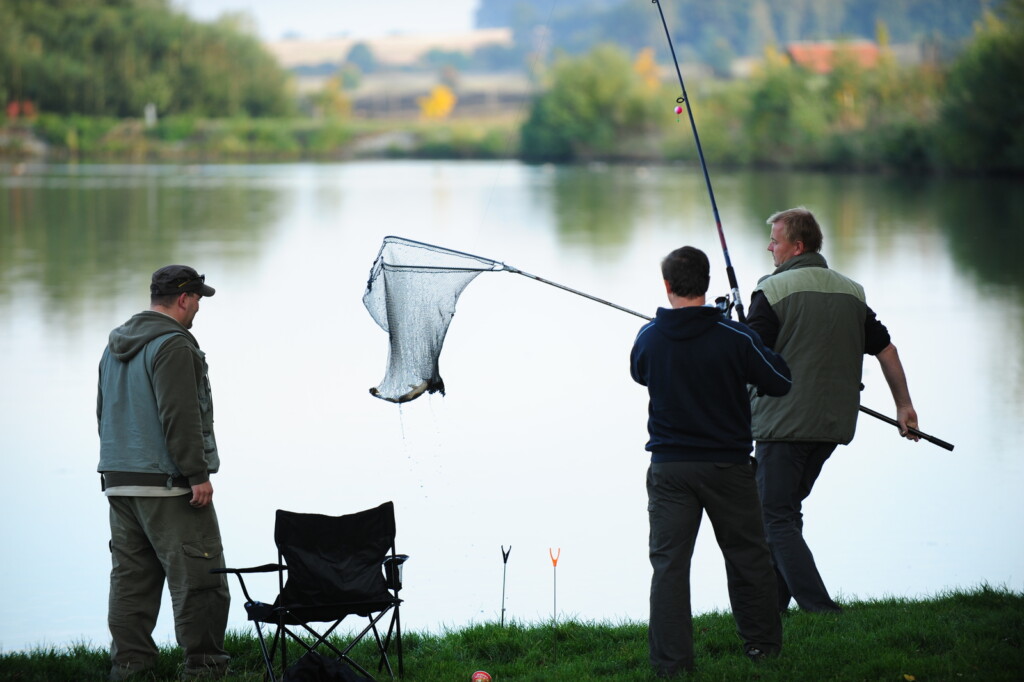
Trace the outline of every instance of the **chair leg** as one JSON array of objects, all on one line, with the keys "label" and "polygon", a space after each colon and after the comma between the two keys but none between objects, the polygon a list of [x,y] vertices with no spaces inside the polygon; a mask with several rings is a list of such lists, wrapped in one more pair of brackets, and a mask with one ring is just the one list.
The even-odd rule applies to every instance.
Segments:
[{"label": "chair leg", "polygon": [[[393,679],[396,678],[387,653],[394,639],[397,651],[399,677],[404,677],[404,662],[401,637],[401,633],[400,610],[399,606],[395,605],[393,615],[386,635],[382,643],[379,637],[377,637],[378,649],[380,653],[380,660],[378,666],[378,673],[386,664],[389,676]],[[374,628],[375,637],[378,631]]]},{"label": "chair leg", "polygon": [[287,631],[284,624],[284,618],[282,614],[279,618],[278,628],[276,636],[280,639],[281,653],[281,675],[283,680],[285,671],[287,670]]},{"label": "chair leg", "polygon": [[[397,605],[393,607],[394,613],[384,640],[382,651],[385,652],[389,649],[393,638],[397,649],[399,676],[404,678],[404,664],[401,637],[400,608]],[[392,678],[395,678],[389,664],[389,672]],[[383,659],[378,668],[380,671],[380,665],[383,665]],[[384,652],[382,659],[387,655]]]},{"label": "chair leg", "polygon": [[376,625],[376,621],[371,621],[374,636],[378,649],[379,654],[378,673],[385,667],[390,678],[394,680],[394,673],[387,655],[387,648],[390,641],[388,637],[382,642]]},{"label": "chair leg", "polygon": [[396,604],[395,608],[394,621],[396,628],[396,644],[398,656],[399,670],[399,676],[404,678],[404,666],[402,644],[402,639],[400,617],[400,608]]},{"label": "chair leg", "polygon": [[[266,671],[270,678],[270,682],[277,682],[273,669],[272,656],[269,654],[268,649],[264,640],[262,629],[259,621],[255,621],[255,625],[257,630],[259,645],[264,662]],[[276,639],[271,646],[271,651],[276,644]]]}]

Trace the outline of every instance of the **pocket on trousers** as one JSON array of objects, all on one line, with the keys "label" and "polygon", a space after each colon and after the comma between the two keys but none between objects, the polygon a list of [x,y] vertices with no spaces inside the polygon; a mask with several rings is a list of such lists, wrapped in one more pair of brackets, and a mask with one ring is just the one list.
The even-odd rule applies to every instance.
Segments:
[{"label": "pocket on trousers", "polygon": [[750,458],[750,462],[736,463],[727,462],[729,463],[716,462],[714,465],[716,469],[723,470],[730,469],[736,471],[738,475],[746,475],[748,474],[752,476],[756,468],[756,467],[753,463],[753,458]]},{"label": "pocket on trousers", "polygon": [[210,569],[223,567],[223,550],[220,538],[206,538],[201,540],[183,543],[182,550],[184,554],[190,581],[196,587],[202,587],[215,588],[220,586],[225,579],[223,575],[213,575],[209,573]]}]

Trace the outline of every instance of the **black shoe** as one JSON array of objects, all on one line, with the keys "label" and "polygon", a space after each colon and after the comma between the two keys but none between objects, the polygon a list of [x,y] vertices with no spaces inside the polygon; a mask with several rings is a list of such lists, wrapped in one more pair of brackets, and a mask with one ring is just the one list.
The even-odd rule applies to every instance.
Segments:
[{"label": "black shoe", "polygon": [[763,650],[756,647],[751,647],[745,650],[745,654],[751,662],[758,664],[764,662],[769,658],[769,654]]}]

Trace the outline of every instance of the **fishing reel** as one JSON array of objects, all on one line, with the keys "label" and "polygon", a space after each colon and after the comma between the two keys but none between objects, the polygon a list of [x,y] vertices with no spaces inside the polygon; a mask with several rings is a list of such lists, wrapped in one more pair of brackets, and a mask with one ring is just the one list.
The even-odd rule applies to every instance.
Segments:
[{"label": "fishing reel", "polygon": [[727,318],[731,319],[734,303],[729,294],[728,294],[715,298],[715,307],[722,311],[723,315]]}]

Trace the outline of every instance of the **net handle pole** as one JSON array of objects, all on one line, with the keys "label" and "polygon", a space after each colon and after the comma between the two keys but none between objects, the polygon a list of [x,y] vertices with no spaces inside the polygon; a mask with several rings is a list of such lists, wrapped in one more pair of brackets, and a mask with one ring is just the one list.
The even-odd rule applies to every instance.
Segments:
[{"label": "net handle pole", "polygon": [[503,264],[505,270],[563,290],[583,297],[649,321],[653,318],[614,303],[572,288],[546,279],[520,270],[516,268]]},{"label": "net handle pole", "polygon": [[439,249],[455,255],[471,258],[477,261],[491,263],[496,271],[502,270],[521,275],[539,282],[544,283],[563,290],[633,315],[649,321],[653,318],[611,302],[529,273],[523,271],[499,261],[443,247],[438,247],[434,245],[398,236],[386,236],[384,241],[393,240],[400,240],[406,243],[434,250]]}]

